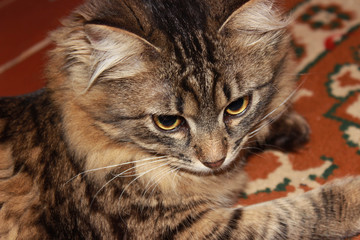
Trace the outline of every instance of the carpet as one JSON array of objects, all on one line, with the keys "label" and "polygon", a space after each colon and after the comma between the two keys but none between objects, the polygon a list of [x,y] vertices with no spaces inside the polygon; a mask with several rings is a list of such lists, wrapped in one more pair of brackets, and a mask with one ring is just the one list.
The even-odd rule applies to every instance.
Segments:
[{"label": "carpet", "polygon": [[246,192],[239,202],[244,206],[294,194],[300,194],[311,189],[318,187],[328,181],[341,177],[360,174],[360,2],[353,0],[301,0],[292,2],[293,20],[291,31],[293,35],[292,45],[296,58],[296,67],[295,71],[298,75],[299,88],[294,105],[296,110],[307,119],[311,128],[310,142],[297,152],[288,154],[278,151],[268,151],[260,155],[251,157],[245,168],[248,173],[250,181]]},{"label": "carpet", "polygon": [[[252,156],[245,167],[250,179],[247,190],[239,200],[240,204],[247,205],[296,194],[300,194],[336,178],[360,174],[360,2],[356,0],[292,0],[281,3],[293,13],[293,22],[290,28],[293,34],[292,47],[296,57],[296,68],[293,73],[298,75],[299,89],[294,100],[295,109],[305,117],[312,129],[310,142],[296,153],[285,153],[278,151],[267,151],[261,154]],[[68,14],[70,10],[80,3],[80,0],[35,1],[19,0],[2,0],[0,4],[0,71],[0,96],[7,96],[21,94],[33,91],[44,85],[42,70],[45,63],[46,51],[52,47],[45,33],[59,25],[58,19]]]},{"label": "carpet", "polygon": [[308,120],[312,131],[310,142],[297,152],[288,154],[277,151],[269,151],[259,156],[250,157],[246,169],[251,181],[242,204],[249,204],[303,192],[319,186],[327,181],[349,175],[360,174],[360,16],[360,5],[351,0],[347,1],[339,0],[306,0],[297,2],[293,1],[293,22],[290,28],[293,34],[292,46],[296,56],[296,71],[300,88],[294,100],[295,109]]}]

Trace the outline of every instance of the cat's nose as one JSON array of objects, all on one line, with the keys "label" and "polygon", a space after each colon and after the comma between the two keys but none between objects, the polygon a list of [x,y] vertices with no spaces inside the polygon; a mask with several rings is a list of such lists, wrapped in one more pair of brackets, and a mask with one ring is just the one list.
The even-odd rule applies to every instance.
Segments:
[{"label": "cat's nose", "polygon": [[225,158],[223,158],[219,160],[214,162],[203,162],[203,163],[205,166],[210,168],[213,169],[219,168],[223,163],[225,160]]}]

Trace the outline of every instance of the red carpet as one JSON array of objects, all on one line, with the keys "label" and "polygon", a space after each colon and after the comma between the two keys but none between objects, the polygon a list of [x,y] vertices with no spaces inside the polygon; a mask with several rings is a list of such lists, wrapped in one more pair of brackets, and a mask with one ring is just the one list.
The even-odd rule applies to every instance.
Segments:
[{"label": "red carpet", "polygon": [[360,29],[360,5],[355,5],[353,1],[330,0],[312,0],[299,2],[294,9],[294,22],[291,28],[294,34],[293,47],[297,54],[297,70],[301,75],[298,80],[302,85],[295,102],[295,107],[309,122],[312,130],[311,139],[308,145],[298,153],[286,154],[279,152],[268,152],[260,156],[250,159],[247,168],[252,181],[249,186],[247,199],[240,202],[248,204],[284,196],[290,193],[299,193],[318,186],[326,181],[348,175],[360,174]]},{"label": "red carpet", "polygon": [[295,103],[295,109],[303,115],[308,121],[312,130],[310,142],[301,150],[297,153],[286,154],[275,151],[268,152],[250,159],[246,168],[251,180],[245,198],[240,200],[240,204],[250,204],[264,201],[292,194],[297,194],[319,186],[327,181],[345,176],[360,174],[360,5],[357,1],[327,0],[298,0],[299,4],[294,7],[294,21],[292,25],[293,39],[293,47],[297,57],[297,71],[300,75],[298,82],[302,84]]}]

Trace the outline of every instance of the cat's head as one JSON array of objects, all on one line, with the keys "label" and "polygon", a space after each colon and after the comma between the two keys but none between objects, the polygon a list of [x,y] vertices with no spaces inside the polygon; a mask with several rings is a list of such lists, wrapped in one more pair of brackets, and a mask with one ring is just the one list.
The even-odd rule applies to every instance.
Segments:
[{"label": "cat's head", "polygon": [[233,163],[240,151],[245,149],[247,143],[263,135],[268,123],[279,114],[294,85],[285,73],[288,59],[288,37],[286,30],[287,21],[281,16],[269,0],[238,1],[239,7],[235,10],[220,1],[187,1],[183,0],[161,1],[134,1],[133,5],[118,0],[114,1],[91,1],[79,10],[66,22],[64,27],[54,34],[58,46],[53,52],[53,65],[60,67],[57,80],[49,83],[49,87],[63,93],[69,101],[76,102],[90,118],[93,126],[112,142],[131,144],[155,155],[166,156],[171,166],[194,172],[210,172],[225,168]]}]

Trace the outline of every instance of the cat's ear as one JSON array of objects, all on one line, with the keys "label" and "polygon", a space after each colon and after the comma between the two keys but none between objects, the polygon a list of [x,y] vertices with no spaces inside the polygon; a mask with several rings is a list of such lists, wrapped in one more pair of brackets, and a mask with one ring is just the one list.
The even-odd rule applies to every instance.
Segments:
[{"label": "cat's ear", "polygon": [[124,30],[103,25],[93,24],[87,24],[84,28],[85,33],[90,42],[92,50],[92,56],[91,77],[88,86],[88,88],[92,86],[98,77],[102,74],[102,78],[110,78],[115,77],[118,79],[133,76],[145,70],[146,66],[144,57],[144,52],[149,51],[160,51],[156,47],[144,39],[134,34]]},{"label": "cat's ear", "polygon": [[274,1],[268,0],[251,0],[245,4],[230,15],[230,16],[224,23],[219,30],[220,33],[234,39],[240,39],[239,36],[242,36],[241,41],[248,45],[253,45],[263,40],[268,44],[280,39],[277,38],[282,34],[289,24],[289,18],[284,16],[275,6]]}]

